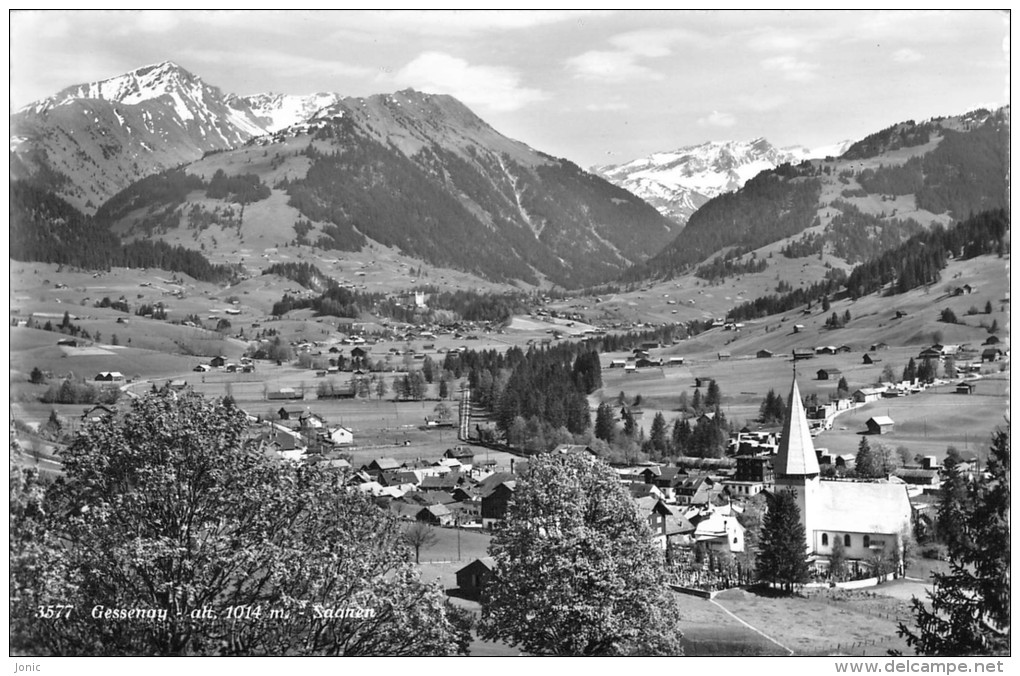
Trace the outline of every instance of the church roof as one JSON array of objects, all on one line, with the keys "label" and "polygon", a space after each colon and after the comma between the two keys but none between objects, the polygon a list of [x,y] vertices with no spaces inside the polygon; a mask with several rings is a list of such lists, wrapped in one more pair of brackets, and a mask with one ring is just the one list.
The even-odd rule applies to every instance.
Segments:
[{"label": "church roof", "polygon": [[782,432],[775,469],[776,476],[793,476],[818,475],[820,471],[796,379],[794,379],[788,401],[789,405]]},{"label": "church roof", "polygon": [[911,508],[906,486],[902,484],[858,482],[821,481],[811,519],[814,530],[852,533],[887,534],[897,534],[910,524]]}]

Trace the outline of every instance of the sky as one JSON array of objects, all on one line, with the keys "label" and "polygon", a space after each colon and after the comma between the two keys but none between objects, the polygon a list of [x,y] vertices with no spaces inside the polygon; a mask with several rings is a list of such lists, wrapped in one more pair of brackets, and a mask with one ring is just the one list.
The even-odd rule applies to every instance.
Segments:
[{"label": "sky", "polygon": [[14,110],[72,85],[112,77],[142,66],[171,60],[225,92],[306,94],[322,90],[360,97],[408,89],[454,95],[501,133],[584,167],[617,163],[708,141],[767,139],[775,145],[817,147],[860,138],[898,122],[958,114],[981,107],[998,107],[1009,103],[1009,13],[1000,11],[742,11],[738,10],[374,11],[13,11],[10,15],[10,110]]}]

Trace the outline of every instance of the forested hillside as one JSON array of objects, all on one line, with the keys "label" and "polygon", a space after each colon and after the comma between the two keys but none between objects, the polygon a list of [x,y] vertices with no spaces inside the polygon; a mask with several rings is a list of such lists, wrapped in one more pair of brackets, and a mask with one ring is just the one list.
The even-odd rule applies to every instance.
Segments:
[{"label": "forested hillside", "polygon": [[101,220],[84,215],[65,201],[49,192],[25,183],[10,183],[10,257],[15,260],[54,263],[89,269],[109,269],[113,267],[155,268],[184,273],[202,281],[225,281],[234,277],[237,272],[233,267],[212,264],[199,252],[169,245],[162,241],[139,240],[125,245]]}]

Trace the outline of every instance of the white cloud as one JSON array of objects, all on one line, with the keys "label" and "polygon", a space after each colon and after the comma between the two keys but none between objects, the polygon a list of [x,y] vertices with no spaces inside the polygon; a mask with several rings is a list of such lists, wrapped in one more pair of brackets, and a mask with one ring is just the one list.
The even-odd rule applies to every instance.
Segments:
[{"label": "white cloud", "polygon": [[396,83],[397,87],[406,86],[434,93],[443,93],[451,95],[468,105],[477,105],[492,111],[510,111],[517,110],[529,104],[548,99],[548,95],[540,90],[522,86],[519,75],[515,70],[500,66],[472,65],[462,59],[441,52],[427,52],[420,55],[393,75],[383,78]]},{"label": "white cloud", "polygon": [[674,45],[683,43],[704,46],[708,41],[700,34],[680,28],[674,29],[652,29],[628,32],[616,35],[610,38],[609,43],[623,51],[644,57],[655,58],[667,56],[673,53]]},{"label": "white cloud", "polygon": [[742,95],[737,97],[737,101],[747,109],[757,112],[763,112],[778,109],[788,101],[788,97],[781,95],[761,95],[757,96],[747,95]]},{"label": "white cloud", "polygon": [[585,105],[584,109],[591,112],[610,112],[621,111],[630,109],[630,105],[623,102],[598,102]]},{"label": "white cloud", "polygon": [[702,45],[706,42],[702,35],[680,28],[670,29],[649,29],[617,34],[609,38],[609,43],[617,49],[607,50],[590,50],[566,60],[567,69],[573,72],[576,77],[587,80],[615,82],[638,79],[647,80],[660,80],[665,78],[662,74],[641,62],[645,59],[663,58],[672,54],[675,45],[681,43]]},{"label": "white cloud", "polygon": [[814,79],[816,76],[817,65],[801,60],[796,57],[788,55],[769,58],[762,61],[762,65],[768,70],[772,70],[780,72],[786,79],[798,82],[806,82]]},{"label": "white cloud", "polygon": [[718,111],[714,111],[709,115],[698,119],[697,122],[700,126],[725,127],[731,127],[736,123],[736,119],[732,114]]},{"label": "white cloud", "polygon": [[912,63],[920,61],[925,57],[915,50],[908,48],[904,48],[896,51],[892,57],[894,61],[902,63]]},{"label": "white cloud", "polygon": [[371,40],[377,39],[380,29],[388,33],[436,37],[449,36],[463,37],[476,35],[480,33],[495,33],[520,30],[589,18],[607,16],[612,12],[584,10],[559,10],[551,11],[517,10],[386,10],[382,11],[361,11],[337,13],[332,16],[328,12],[323,18],[330,21],[336,16],[338,35],[348,39],[358,39],[358,35]]},{"label": "white cloud", "polygon": [[576,76],[582,79],[615,82],[639,79],[652,80],[659,80],[664,77],[652,69],[638,63],[638,55],[629,52],[619,51],[589,51],[570,58],[566,62],[568,70],[573,71]]}]

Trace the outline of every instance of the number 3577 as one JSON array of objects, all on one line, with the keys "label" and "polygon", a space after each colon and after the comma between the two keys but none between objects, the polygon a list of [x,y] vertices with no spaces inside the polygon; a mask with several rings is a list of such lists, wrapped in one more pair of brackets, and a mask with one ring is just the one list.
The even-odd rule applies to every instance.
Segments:
[{"label": "number 3577", "polygon": [[37,618],[45,619],[70,619],[73,608],[73,605],[68,605],[60,604],[56,605],[38,606]]}]

